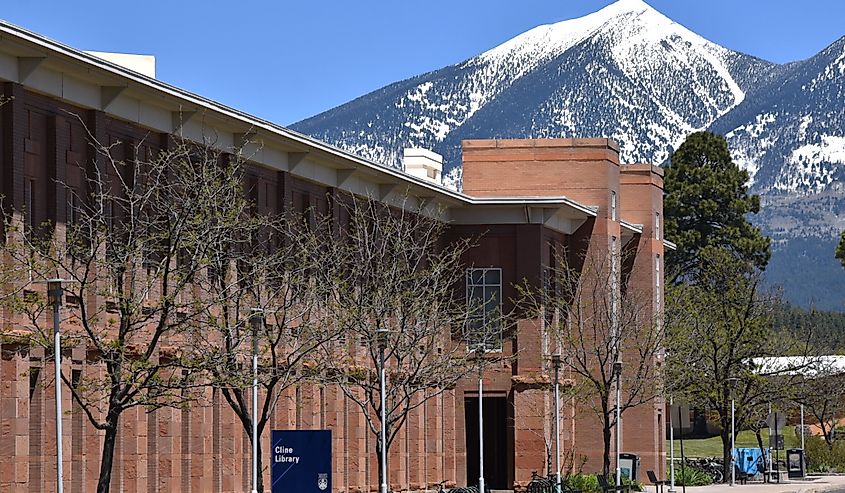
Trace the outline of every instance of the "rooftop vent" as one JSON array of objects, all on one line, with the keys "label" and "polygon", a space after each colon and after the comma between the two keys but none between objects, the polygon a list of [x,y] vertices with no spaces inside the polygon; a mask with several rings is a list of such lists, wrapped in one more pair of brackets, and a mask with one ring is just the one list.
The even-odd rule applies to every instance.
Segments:
[{"label": "rooftop vent", "polygon": [[441,175],[443,159],[441,155],[426,149],[418,148],[406,148],[404,151],[404,165],[406,173],[440,185],[442,181]]},{"label": "rooftop vent", "polygon": [[86,51],[86,53],[151,78],[155,78],[156,74],[156,62],[154,55],[143,55],[107,52],[91,51]]}]

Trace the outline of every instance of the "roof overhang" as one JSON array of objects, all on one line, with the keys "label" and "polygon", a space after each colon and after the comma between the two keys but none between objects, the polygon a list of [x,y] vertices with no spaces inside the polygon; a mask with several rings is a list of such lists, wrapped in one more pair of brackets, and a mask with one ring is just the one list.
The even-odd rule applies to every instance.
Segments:
[{"label": "roof overhang", "polygon": [[360,157],[326,143],[126,68],[6,22],[0,20],[0,78],[19,83],[34,91],[67,101],[77,106],[103,111],[111,116],[160,132],[176,134],[200,142],[206,138],[209,127],[214,131],[214,145],[225,150],[249,142],[246,154],[256,163],[359,195],[373,196],[383,201],[400,206],[422,207],[434,217],[442,217],[440,211],[446,209],[451,220],[462,225],[482,221],[486,224],[524,223],[539,224],[570,234],[588,218],[596,215],[595,208],[583,205],[565,197],[528,197],[476,198]]},{"label": "roof overhang", "polygon": [[597,216],[596,208],[585,206],[565,197],[494,197],[490,198],[470,198],[469,203],[464,206],[450,208],[449,220],[454,224],[468,225],[485,224],[538,224],[565,234],[573,234],[588,218]]},{"label": "roof overhang", "polygon": [[761,357],[750,359],[756,374],[767,376],[786,375],[799,375],[812,378],[845,374],[845,355],[820,355],[818,356],[795,356]]},{"label": "roof overhang", "polygon": [[643,225],[639,224],[635,224],[624,220],[620,220],[620,226],[622,241],[622,245],[626,244],[630,241],[636,236],[641,235],[643,231]]}]

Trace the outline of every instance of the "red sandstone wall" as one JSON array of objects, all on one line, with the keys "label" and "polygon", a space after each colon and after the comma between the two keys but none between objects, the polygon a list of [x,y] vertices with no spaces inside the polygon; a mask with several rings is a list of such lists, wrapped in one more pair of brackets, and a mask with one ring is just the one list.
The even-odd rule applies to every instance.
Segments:
[{"label": "red sandstone wall", "polygon": [[[543,139],[539,140],[471,140],[463,142],[463,191],[470,195],[484,197],[509,196],[564,196],[589,206],[598,206],[597,217],[586,222],[567,243],[570,264],[575,266],[584,258],[591,256],[605,257],[609,250],[612,237],[616,237],[620,251],[623,247],[620,219],[645,225],[643,236],[636,235],[631,283],[650,293],[654,286],[653,259],[656,252],[662,254],[662,241],[648,239],[652,232],[649,221],[655,212],[662,214],[662,177],[651,167],[625,166],[620,168],[617,145],[609,139]],[[515,478],[517,483],[529,480],[531,471],[542,469],[543,458],[541,435],[549,430],[554,405],[548,401],[548,392],[514,388],[513,393],[515,446]],[[642,454],[642,473],[651,468],[662,476],[665,462],[661,401],[627,411],[623,417],[623,451]],[[562,412],[562,448],[588,459],[585,471],[601,470],[601,424],[589,407],[570,402]],[[550,372],[542,363],[541,320],[520,320],[517,327],[518,355],[516,367],[520,375]],[[618,211],[614,219],[610,209],[612,191],[616,193]],[[536,414],[536,409],[545,409],[545,416]]]},{"label": "red sandstone wall", "polygon": [[[620,180],[620,189],[625,220],[643,225],[643,233],[636,240],[636,249],[628,285],[639,292],[651,293],[652,299],[645,313],[646,317],[662,316],[663,266],[663,173],[660,168],[645,164],[623,165]],[[641,471],[654,470],[659,478],[666,477],[664,399],[660,398],[649,404],[627,411],[623,417],[623,447],[630,450],[635,443],[642,460]],[[654,265],[660,261],[660,280]],[[653,364],[660,365],[662,361],[656,360]],[[656,220],[660,225],[655,227]]]},{"label": "red sandstone wall", "polygon": [[[139,407],[122,414],[113,470],[113,491],[146,491],[217,492],[249,491],[251,483],[251,446],[240,424],[219,392],[208,390],[201,402],[184,409],[162,409],[152,412]],[[0,109],[0,152],[3,162],[0,187],[5,197],[2,204],[7,212],[22,210],[24,202],[24,180],[35,180],[34,211],[38,222],[50,219],[57,223],[55,234],[62,235],[66,209],[64,182],[75,187],[84,187],[77,164],[98,158],[87,144],[85,126],[70,114],[78,114],[100,142],[146,142],[154,146],[166,145],[168,137],[109,118],[101,112],[72,107],[24,90],[19,84],[3,84],[4,95],[15,97]],[[0,343],[0,492],[55,491],[54,389],[52,360],[42,349]],[[262,454],[267,459],[270,429],[329,428],[333,430],[334,450],[333,482],[336,491],[375,491],[376,483],[375,442],[358,407],[333,388],[303,387],[285,392],[262,439]],[[395,490],[456,478],[454,453],[457,422],[454,397],[450,391],[412,414],[408,428],[393,443],[390,459],[390,483]],[[71,492],[93,492],[97,482],[103,433],[95,430],[65,388],[63,428],[65,490]],[[255,167],[248,176],[259,210],[273,212],[290,207],[328,212],[327,194],[336,192],[324,186],[292,178],[287,173]],[[87,375],[101,371],[96,361],[88,360],[84,349],[70,349],[63,362],[65,373],[81,372]],[[13,313],[2,313],[2,321],[7,328],[16,325]],[[128,152],[132,146],[126,144],[114,152]],[[269,472],[265,471],[265,483],[269,492]],[[15,213],[16,221],[22,221],[19,211]]]},{"label": "red sandstone wall", "polygon": [[[472,265],[502,266],[513,283],[525,278],[539,283],[543,264],[549,262],[548,244],[571,244],[570,253],[607,252],[609,237],[620,234],[619,223],[608,216],[609,190],[621,190],[617,147],[607,139],[555,139],[543,141],[470,141],[465,144],[464,190],[479,196],[563,195],[599,208],[598,218],[589,221],[574,236],[575,242],[535,225],[510,227],[511,231],[488,237],[493,244],[475,250]],[[218,392],[208,391],[203,402],[186,409],[166,409],[148,413],[139,408],[123,415],[114,471],[114,489],[129,491],[247,491],[250,483],[250,446],[239,423]],[[75,164],[93,159],[82,125],[62,110],[80,114],[101,141],[150,139],[165,146],[168,138],[109,118],[101,112],[82,110],[24,91],[20,85],[7,83],[3,92],[15,98],[2,108],[0,151],[4,163],[0,177],[6,211],[23,206],[23,179],[35,179],[37,186],[35,212],[38,218],[64,220],[66,198],[58,180],[82,187]],[[5,344],[0,359],[0,491],[52,491],[55,473],[53,444],[51,362],[41,351]],[[490,392],[507,396],[512,406],[509,478],[518,484],[528,481],[532,470],[542,470],[544,440],[550,436],[548,370],[543,354],[542,321],[525,319],[518,322],[511,352],[519,355],[513,365],[503,365],[484,377]],[[416,411],[390,451],[390,484],[397,489],[435,483],[443,479],[467,483],[463,399],[474,394],[475,382],[471,380]],[[375,443],[358,408],[331,388],[304,387],[287,391],[261,443],[269,444],[269,428],[332,428],[335,445],[334,483],[336,491],[372,491],[376,484]],[[97,479],[102,434],[93,429],[65,391],[64,448],[67,491],[92,491]],[[271,170],[255,169],[249,179],[255,183],[256,203],[269,211],[312,206],[327,211],[326,194],[334,190]],[[597,429],[569,403],[563,413],[564,446],[596,458]],[[86,359],[84,351],[73,349],[65,361],[65,371],[98,372],[97,364]],[[657,439],[649,426],[625,439]],[[624,198],[619,196],[620,215],[628,219]],[[7,327],[15,322],[7,312],[2,317]],[[38,367],[41,372],[30,382],[29,373]]]}]

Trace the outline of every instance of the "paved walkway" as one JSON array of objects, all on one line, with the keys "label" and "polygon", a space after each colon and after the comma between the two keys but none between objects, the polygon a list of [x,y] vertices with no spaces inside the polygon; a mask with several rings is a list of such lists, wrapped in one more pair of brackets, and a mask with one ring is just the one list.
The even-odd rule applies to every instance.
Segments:
[{"label": "paved walkway", "polygon": [[[804,480],[790,480],[779,483],[758,483],[750,482],[744,485],[738,484],[734,487],[724,484],[718,484],[686,488],[686,493],[815,493],[839,491],[845,492],[845,475],[841,476],[819,476],[809,477]],[[646,492],[654,492],[654,486],[645,488]],[[682,493],[682,487],[676,486],[676,493]]]}]

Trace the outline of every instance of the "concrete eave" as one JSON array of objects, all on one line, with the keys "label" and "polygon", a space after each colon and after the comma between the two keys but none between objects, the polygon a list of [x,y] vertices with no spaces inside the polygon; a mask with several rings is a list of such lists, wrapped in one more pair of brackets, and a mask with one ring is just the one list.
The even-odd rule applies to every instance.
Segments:
[{"label": "concrete eave", "polygon": [[507,197],[471,198],[467,206],[450,208],[449,219],[453,224],[472,225],[497,224],[537,224],[565,234],[573,234],[588,218],[597,216],[597,208],[583,205],[564,197]]},{"label": "concrete eave", "polygon": [[[294,175],[358,194],[371,193],[383,201],[401,204],[400,195],[406,193],[432,208],[464,209],[468,207],[495,208],[519,207],[524,212],[526,208],[555,209],[555,216],[571,220],[582,220],[595,215],[595,209],[564,197],[526,197],[476,198],[404,172],[360,157],[321,141],[126,68],[4,21],[0,21],[0,52],[5,53],[8,61],[17,59],[17,68],[7,68],[6,74],[17,74],[17,78],[6,76],[2,78],[25,85],[28,89],[71,102],[76,105],[101,111],[116,118],[130,121],[162,132],[178,134],[186,123],[180,120],[183,114],[189,119],[197,113],[203,114],[202,121],[214,130],[231,135],[233,146],[246,140],[267,143],[285,154],[282,164],[269,164],[256,157],[256,163],[286,171]],[[165,125],[139,121],[112,109],[130,97],[139,105],[148,105],[173,116]],[[67,98],[65,91],[62,84],[43,83],[55,74],[71,77],[79,84],[90,84],[105,96],[86,102]],[[366,183],[355,188],[348,184],[356,180]]]},{"label": "concrete eave", "polygon": [[622,229],[627,232],[631,234],[642,234],[643,230],[643,224],[636,224],[628,222],[624,220],[621,220],[620,223]]}]

